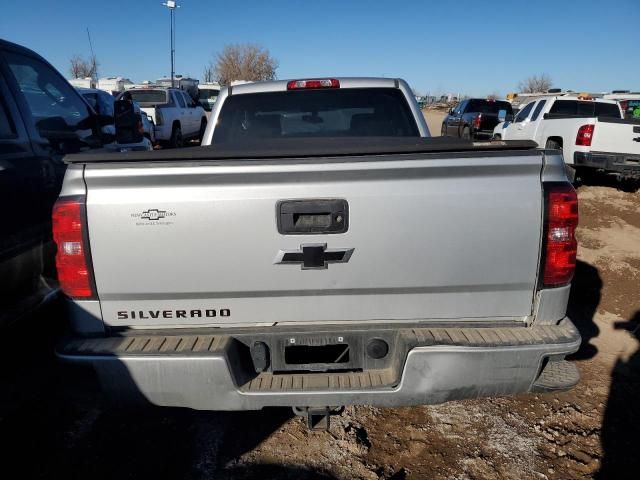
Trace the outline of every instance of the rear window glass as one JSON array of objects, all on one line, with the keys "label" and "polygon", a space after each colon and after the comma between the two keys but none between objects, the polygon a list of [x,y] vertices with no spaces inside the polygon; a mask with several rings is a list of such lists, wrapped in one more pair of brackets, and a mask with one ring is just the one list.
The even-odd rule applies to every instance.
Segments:
[{"label": "rear window glass", "polygon": [[501,101],[472,100],[471,100],[470,100],[464,112],[474,112],[488,114],[495,114],[497,115],[500,110],[506,110],[507,114],[511,114],[513,113],[511,104],[509,102]]},{"label": "rear window glass", "polygon": [[202,100],[216,100],[219,94],[219,90],[213,89],[199,89],[199,99]]},{"label": "rear window glass", "polygon": [[601,116],[617,118],[621,118],[620,110],[616,104],[605,103],[589,101],[569,100],[557,100],[552,106],[549,113],[552,114],[582,116]]},{"label": "rear window glass", "polygon": [[128,90],[131,94],[133,101],[137,102],[142,105],[146,105],[161,104],[167,103],[167,92],[163,90],[141,90],[137,91],[133,90]]},{"label": "rear window glass", "polygon": [[621,118],[620,110],[617,104],[599,103],[595,103],[595,115],[598,116],[610,117],[617,118]]},{"label": "rear window glass", "polygon": [[338,89],[274,92],[247,94],[228,97],[223,105],[213,139],[214,143],[236,143],[244,140],[257,138],[359,136],[391,136],[396,137],[419,136],[417,126],[408,104],[400,90],[393,88],[366,88],[364,89]]}]

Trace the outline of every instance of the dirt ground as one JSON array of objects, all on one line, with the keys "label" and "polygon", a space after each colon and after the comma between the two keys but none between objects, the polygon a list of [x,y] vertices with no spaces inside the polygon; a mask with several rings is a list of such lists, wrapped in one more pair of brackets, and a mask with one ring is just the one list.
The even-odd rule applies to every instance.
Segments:
[{"label": "dirt ground", "polygon": [[432,136],[440,136],[442,123],[443,120],[446,115],[446,111],[427,110],[423,110],[423,114],[424,116]]},{"label": "dirt ground", "polygon": [[[580,186],[579,262],[570,300],[570,314],[584,336],[583,348],[574,356],[583,377],[576,389],[562,394],[534,395],[456,402],[442,405],[393,409],[363,407],[349,408],[333,421],[331,431],[308,431],[301,420],[284,409],[234,413],[199,412],[177,409],[152,408],[129,410],[106,407],[91,377],[80,372],[72,377],[53,360],[50,348],[63,327],[56,322],[56,305],[21,330],[3,338],[5,347],[0,360],[0,468],[6,478],[125,479],[153,478],[182,479],[519,479],[637,479],[640,474],[640,347],[640,192],[626,193],[611,186]],[[87,393],[78,394],[73,386],[80,382]]]}]

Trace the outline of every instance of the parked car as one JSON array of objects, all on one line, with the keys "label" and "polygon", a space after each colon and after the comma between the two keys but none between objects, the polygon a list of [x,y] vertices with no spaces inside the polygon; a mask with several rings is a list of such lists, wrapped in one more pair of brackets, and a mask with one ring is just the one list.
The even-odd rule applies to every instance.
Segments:
[{"label": "parked car", "polygon": [[174,148],[183,146],[186,139],[201,139],[207,125],[207,116],[203,108],[193,100],[189,94],[182,90],[174,88],[153,87],[148,88],[133,88],[117,97],[120,98],[126,93],[131,95],[132,99],[140,105],[142,111],[146,113],[152,120],[155,126],[155,138],[160,143]]},{"label": "parked car", "polygon": [[432,138],[408,84],[400,79],[329,78],[254,83],[222,89],[203,140],[204,147],[127,154],[126,164],[109,155],[72,155],[62,194],[53,211],[58,267],[67,274],[61,284],[72,305],[74,333],[61,344],[57,354],[67,361],[93,366],[106,390],[119,399],[142,399],[157,405],[219,410],[249,410],[272,406],[291,406],[298,415],[326,416],[334,406],[357,404],[388,406],[429,404],[464,398],[569,389],[580,379],[577,371],[564,357],[578,349],[581,337],[565,313],[576,256],[577,195],[564,174],[561,154],[536,149],[534,142],[470,142],[449,138]]},{"label": "parked car", "polygon": [[207,111],[211,111],[215,103],[220,92],[220,85],[216,83],[204,83],[198,85],[199,102],[202,107]]},{"label": "parked car", "polygon": [[442,124],[441,135],[458,137],[470,140],[484,138],[488,139],[492,137],[494,127],[500,122],[499,114],[502,110],[504,116],[503,119],[513,115],[512,107],[510,103],[506,101],[487,99],[476,99],[463,100],[450,110],[448,114],[444,119]]},{"label": "parked car", "polygon": [[[65,168],[62,157],[69,153],[103,147],[100,129],[100,120],[82,97],[56,69],[40,56],[27,48],[0,39],[0,202],[4,205],[0,243],[0,325],[11,323],[55,295],[57,286],[54,264],[54,246],[51,234],[51,210],[60,190]],[[58,273],[63,282],[68,274],[63,269]]]},{"label": "parked car", "polygon": [[[114,103],[116,99],[114,96],[103,90],[98,89],[76,88],[99,116],[105,117],[104,122],[110,122],[102,126],[104,143],[108,144],[116,141],[116,135],[114,113]],[[146,113],[141,110],[139,105],[134,102],[135,109],[141,116],[142,126],[144,130],[144,136],[147,138],[149,146],[155,142],[155,134],[153,122],[148,117]],[[127,148],[125,145],[120,147]]]},{"label": "parked car", "polygon": [[612,100],[596,99],[580,96],[563,96],[535,100],[525,105],[512,122],[507,122],[495,128],[494,137],[504,140],[533,140],[545,148],[562,150],[570,177],[587,176],[594,170],[602,170],[616,173],[622,177],[640,178],[640,121],[631,119],[624,120],[619,104]]}]

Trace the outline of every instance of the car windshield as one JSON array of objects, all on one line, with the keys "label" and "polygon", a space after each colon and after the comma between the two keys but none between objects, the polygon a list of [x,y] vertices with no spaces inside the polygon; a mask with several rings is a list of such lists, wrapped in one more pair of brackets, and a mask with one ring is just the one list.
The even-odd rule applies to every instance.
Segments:
[{"label": "car windshield", "polygon": [[154,105],[167,103],[167,92],[164,90],[129,90],[133,101],[138,102],[142,106],[150,106]]},{"label": "car windshield", "polygon": [[214,143],[239,143],[248,139],[261,138],[359,136],[420,136],[408,104],[400,90],[393,88],[363,88],[361,89],[332,89],[260,93],[235,95],[228,98],[223,105],[214,134]]},{"label": "car windshield", "polygon": [[219,94],[219,90],[213,89],[199,89],[199,99],[202,100],[216,100]]},{"label": "car windshield", "polygon": [[474,112],[486,114],[495,114],[497,115],[500,110],[506,110],[507,114],[513,114],[511,103],[504,101],[498,101],[476,100],[470,100],[469,104],[465,110],[467,112]]}]

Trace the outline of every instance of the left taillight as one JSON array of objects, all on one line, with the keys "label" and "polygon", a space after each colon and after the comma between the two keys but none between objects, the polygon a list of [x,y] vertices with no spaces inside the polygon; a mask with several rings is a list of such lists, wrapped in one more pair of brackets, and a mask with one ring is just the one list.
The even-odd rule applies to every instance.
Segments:
[{"label": "left taillight", "polygon": [[481,127],[482,114],[478,114],[474,119],[473,121],[473,125],[476,130],[479,130]]},{"label": "left taillight", "polygon": [[546,221],[545,230],[543,263],[543,287],[556,287],[568,284],[571,280],[575,271],[577,250],[577,241],[575,235],[579,217],[578,210],[578,200],[576,192],[572,185],[565,183],[545,184]]},{"label": "left taillight", "polygon": [[85,209],[83,198],[74,197],[72,198],[61,198],[54,205],[52,216],[53,237],[57,247],[56,262],[59,283],[62,290],[68,297],[87,299],[95,296],[89,260],[88,243],[86,238]]},{"label": "left taillight", "polygon": [[575,144],[578,146],[591,146],[595,125],[591,124],[587,124],[580,127],[577,134]]}]

